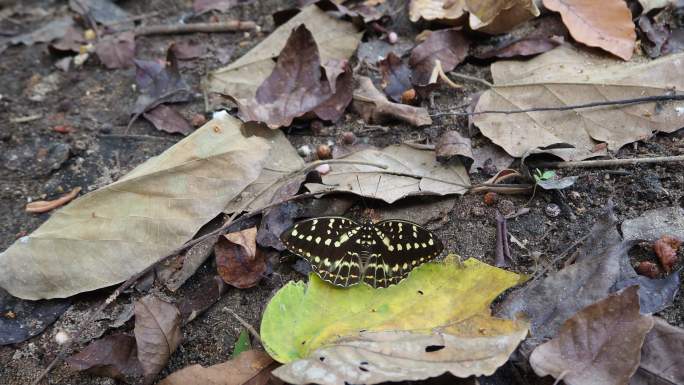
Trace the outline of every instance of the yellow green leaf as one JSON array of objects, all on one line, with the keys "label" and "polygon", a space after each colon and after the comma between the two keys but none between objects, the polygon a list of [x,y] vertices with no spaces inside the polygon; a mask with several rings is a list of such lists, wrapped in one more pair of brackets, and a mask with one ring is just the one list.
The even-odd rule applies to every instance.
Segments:
[{"label": "yellow green leaf", "polygon": [[489,304],[503,291],[518,283],[523,279],[520,275],[491,266],[471,258],[462,264],[455,262],[453,258],[448,258],[445,262],[425,264],[417,268],[400,284],[384,289],[374,289],[364,284],[345,289],[331,286],[312,273],[308,285],[302,282],[291,282],[280,290],[267,306],[261,323],[261,336],[267,351],[276,360],[283,363],[306,357],[314,350],[339,338],[357,334],[361,331],[399,331],[429,332],[434,328],[481,316],[489,318]]}]

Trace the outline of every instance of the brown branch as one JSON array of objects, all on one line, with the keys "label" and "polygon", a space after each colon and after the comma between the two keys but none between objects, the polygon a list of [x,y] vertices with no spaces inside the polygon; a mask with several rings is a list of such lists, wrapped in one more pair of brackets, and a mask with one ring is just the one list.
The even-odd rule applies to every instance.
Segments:
[{"label": "brown branch", "polygon": [[513,114],[534,112],[555,111],[565,111],[569,110],[590,108],[604,106],[641,104],[662,101],[684,100],[684,95],[657,95],[655,96],[651,96],[629,99],[624,99],[608,101],[591,102],[582,104],[572,105],[557,107],[542,107],[517,110],[487,110],[472,112],[441,112],[429,115],[432,117],[453,115],[456,116],[472,116],[486,114]]},{"label": "brown branch", "polygon": [[249,31],[257,29],[257,24],[252,21],[231,20],[226,22],[210,23],[172,24],[174,25],[155,25],[139,27],[133,30],[136,36],[149,35],[172,34],[201,33],[231,32],[242,31]]},{"label": "brown branch", "polygon": [[25,211],[31,213],[45,213],[62,206],[66,204],[72,200],[77,197],[81,190],[81,187],[77,187],[73,189],[73,190],[57,199],[49,201],[43,201],[45,200],[31,202],[26,205]]},{"label": "brown branch", "polygon": [[678,156],[650,157],[646,158],[611,159],[579,161],[555,162],[546,162],[534,163],[533,167],[552,169],[571,168],[582,168],[603,167],[620,166],[642,164],[664,163],[675,162],[684,162],[684,155],[680,155]]}]

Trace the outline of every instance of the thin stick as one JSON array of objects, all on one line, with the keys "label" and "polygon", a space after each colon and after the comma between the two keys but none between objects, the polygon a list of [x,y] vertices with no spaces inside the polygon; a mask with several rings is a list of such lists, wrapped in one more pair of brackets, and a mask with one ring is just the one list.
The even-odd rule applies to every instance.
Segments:
[{"label": "thin stick", "polygon": [[684,100],[684,94],[682,95],[660,95],[628,99],[622,99],[610,101],[604,101],[592,102],[581,104],[556,107],[542,107],[517,110],[488,110],[472,112],[442,112],[430,115],[431,116],[443,116],[447,115],[462,116],[472,116],[486,114],[514,114],[534,112],[553,111],[563,111],[613,105],[620,105],[641,104],[660,101],[665,101]]},{"label": "thin stick", "polygon": [[454,72],[450,72],[449,75],[459,78],[472,81],[478,82],[488,87],[494,87],[494,85],[486,80],[468,75],[463,74]]},{"label": "thin stick", "polygon": [[684,155],[680,155],[678,156],[650,157],[646,158],[611,159],[603,160],[574,161],[562,162],[549,162],[535,163],[535,167],[555,169],[568,168],[581,168],[602,167],[619,166],[641,164],[666,163],[673,162],[680,162],[684,161]]},{"label": "thin stick", "polygon": [[241,317],[235,312],[227,307],[225,307],[222,309],[226,311],[229,313],[246,329],[253,335],[253,337],[259,341],[259,343],[262,343],[261,337],[254,327],[251,325]]},{"label": "thin stick", "polygon": [[134,29],[134,33],[138,36],[147,35],[174,34],[200,33],[232,32],[241,31],[250,31],[257,28],[257,24],[252,21],[231,20],[230,21],[215,23],[198,23],[184,24],[162,25],[157,25],[145,26]]}]

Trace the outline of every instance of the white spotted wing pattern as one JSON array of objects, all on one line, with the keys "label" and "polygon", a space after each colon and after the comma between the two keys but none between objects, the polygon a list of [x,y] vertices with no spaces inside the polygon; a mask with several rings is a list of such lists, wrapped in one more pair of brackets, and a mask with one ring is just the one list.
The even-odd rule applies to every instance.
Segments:
[{"label": "white spotted wing pattern", "polygon": [[388,220],[373,224],[369,222],[361,224],[344,217],[318,217],[296,223],[281,235],[281,239],[289,250],[310,262],[314,271],[324,280],[338,286],[346,287],[364,282],[375,288],[383,288],[398,283],[406,277],[412,269],[437,257],[443,250],[442,242],[430,231],[412,222],[400,220]]}]

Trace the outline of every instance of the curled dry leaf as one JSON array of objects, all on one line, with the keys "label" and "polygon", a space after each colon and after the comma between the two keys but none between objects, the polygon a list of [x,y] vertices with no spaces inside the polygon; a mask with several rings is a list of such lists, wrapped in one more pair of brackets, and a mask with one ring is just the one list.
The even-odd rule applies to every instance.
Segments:
[{"label": "curled dry leaf", "polygon": [[435,147],[436,159],[442,162],[446,162],[454,157],[458,156],[468,170],[472,164],[474,156],[473,155],[471,141],[469,138],[463,137],[458,131],[450,130],[444,132],[439,138]]},{"label": "curled dry leaf", "polygon": [[358,76],[356,85],[353,95],[353,107],[367,123],[383,123],[393,119],[401,120],[415,126],[422,126],[432,124],[432,120],[429,115],[427,110],[424,108],[390,102],[383,93],[377,89],[370,78],[363,76]]},{"label": "curled dry leaf", "polygon": [[180,328],[181,322],[181,316],[177,307],[152,295],[148,295],[135,302],[135,325],[134,332],[137,345],[137,355],[143,370],[144,380],[146,384],[152,383],[159,372],[163,369],[171,355],[181,343],[183,335]]},{"label": "curled dry leaf", "polygon": [[273,381],[270,374],[273,368],[277,366],[271,358],[265,352],[256,350],[250,350],[240,354],[234,359],[213,366],[205,367],[197,364],[186,367],[173,373],[161,381],[158,385],[205,385],[209,384],[214,385],[264,385],[268,384],[275,385],[283,384],[279,381]]},{"label": "curled dry leaf", "polygon": [[563,21],[568,28],[573,38],[580,42],[593,47],[598,47],[627,61],[632,57],[636,42],[636,33],[631,13],[624,0],[606,0],[598,2],[591,0],[543,0],[544,7],[560,13]]},{"label": "curled dry leaf", "polygon": [[540,12],[535,3],[535,0],[465,0],[466,6],[470,13],[469,20],[469,24],[472,29],[492,34],[499,34],[510,31],[516,26],[524,22],[539,16]]},{"label": "curled dry leaf", "polygon": [[26,212],[33,213],[44,213],[60,207],[66,204],[77,197],[81,190],[81,187],[77,187],[73,189],[73,190],[59,198],[51,201],[36,201],[26,204]]},{"label": "curled dry leaf", "polygon": [[106,36],[99,40],[95,45],[95,51],[99,59],[108,69],[127,68],[133,65],[133,61],[135,54],[135,36],[133,32],[127,31],[119,34]]},{"label": "curled dry leaf", "polygon": [[[684,78],[678,75],[684,70],[684,54],[674,54],[653,61],[634,63],[626,63],[575,50],[569,47],[561,46],[526,62],[514,61],[501,61],[491,64],[491,70],[495,88],[484,92],[478,102],[474,112],[493,110],[516,111],[540,107],[553,108],[610,100],[619,100],[667,94],[672,87],[684,88]],[[485,113],[474,116],[473,121],[482,133],[513,156],[520,157],[532,149],[541,148],[565,160],[575,160],[598,156],[606,150],[596,150],[597,143],[605,142],[610,150],[615,151],[625,144],[649,137],[656,131],[673,132],[681,127],[680,109],[684,107],[684,102],[672,101],[663,105],[652,103],[588,108],[564,111],[546,111],[506,114]],[[559,143],[571,144],[574,148],[546,148]]]},{"label": "curled dry leaf", "polygon": [[395,102],[403,102],[403,95],[405,91],[412,89],[411,78],[410,79],[411,74],[407,65],[403,62],[401,58],[396,55],[391,51],[386,57],[378,62],[378,67],[380,70],[383,78],[382,83],[382,87],[386,94]]},{"label": "curled dry leaf", "polygon": [[143,113],[143,117],[152,123],[158,130],[170,133],[179,133],[185,135],[190,134],[194,129],[190,123],[178,112],[174,109],[168,106],[162,104],[148,111]]},{"label": "curled dry leaf", "polygon": [[641,350],[641,359],[639,367],[634,375],[630,380],[630,385],[667,384],[680,384],[684,383],[684,372],[682,369],[684,366],[684,329],[670,325],[664,319],[657,317],[653,317],[655,321],[653,329],[647,334]]},{"label": "curled dry leaf", "polygon": [[454,28],[452,29],[445,29],[432,32],[426,40],[414,48],[411,53],[409,64],[412,69],[412,80],[413,84],[423,86],[430,84],[432,75],[438,60],[444,72],[448,72],[452,70],[467,57],[470,43],[462,32]]},{"label": "curled dry leaf", "polygon": [[98,340],[93,341],[85,348],[78,353],[71,356],[65,359],[66,363],[72,368],[79,371],[85,371],[95,375],[108,377],[128,383],[138,382],[143,377],[143,370],[137,354],[136,338],[125,334],[113,334]]},{"label": "curled dry leaf", "polygon": [[639,366],[642,345],[646,335],[653,326],[653,317],[641,315],[639,309],[638,287],[632,285],[619,294],[615,294],[584,308],[564,323],[556,337],[550,341],[537,347],[530,357],[530,364],[539,376],[551,375],[569,385],[617,385],[626,384]]},{"label": "curled dry leaf", "polygon": [[262,253],[257,249],[256,242],[257,229],[254,227],[239,232],[227,234],[218,241],[214,248],[218,272],[225,282],[238,288],[247,288],[255,286],[262,278],[266,270],[266,261]]},{"label": "curled dry leaf", "polygon": [[664,235],[660,239],[656,240],[653,246],[654,251],[666,273],[670,273],[677,262],[678,259],[677,252],[681,244],[680,240],[672,236]]},{"label": "curled dry leaf", "polygon": [[658,277],[661,273],[660,267],[656,263],[648,261],[641,261],[635,269],[638,274],[654,279]]},{"label": "curled dry leaf", "polygon": [[464,19],[466,9],[465,0],[411,0],[409,6],[409,17],[412,22],[417,22],[422,18],[428,22],[433,20],[447,24],[457,24]]}]

